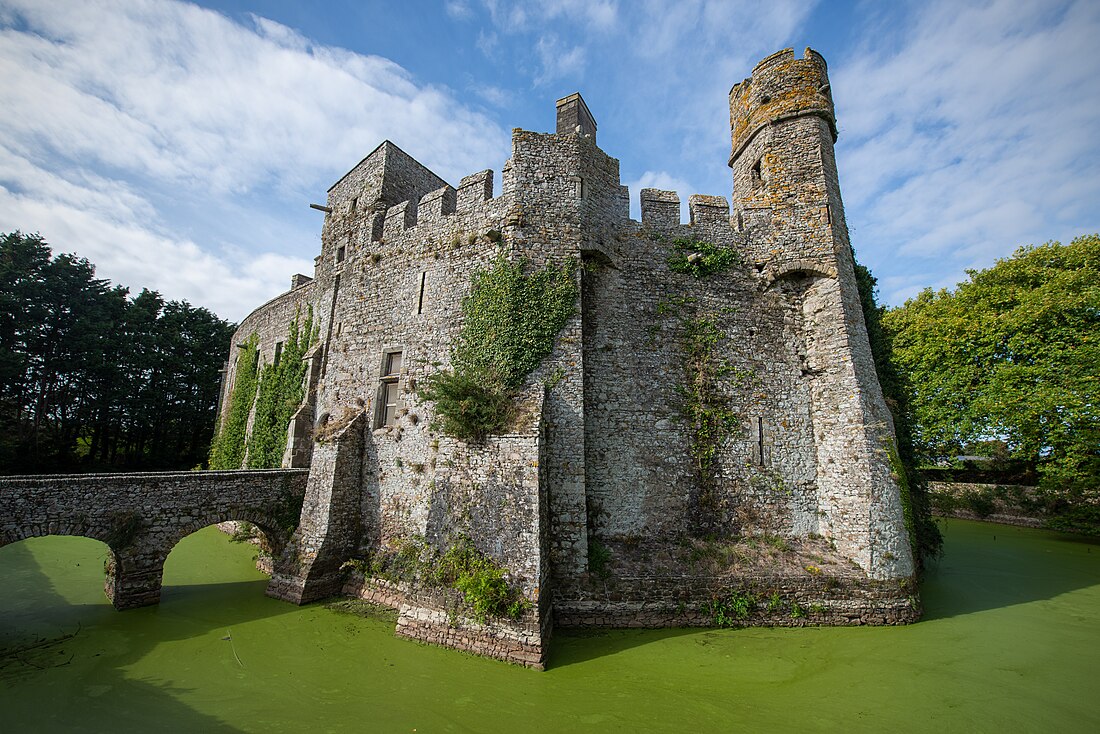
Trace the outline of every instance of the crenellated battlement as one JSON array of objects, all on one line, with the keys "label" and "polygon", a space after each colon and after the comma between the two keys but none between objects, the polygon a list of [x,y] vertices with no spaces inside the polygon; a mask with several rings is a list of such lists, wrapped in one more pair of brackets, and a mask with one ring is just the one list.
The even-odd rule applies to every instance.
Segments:
[{"label": "crenellated battlement", "polygon": [[750,77],[733,86],[729,95],[730,109],[731,147],[730,166],[757,133],[768,124],[808,115],[815,115],[827,120],[835,143],[837,132],[833,102],[824,57],[807,47],[803,59],[796,58],[791,48],[770,55],[755,66]]},{"label": "crenellated battlement", "polygon": [[642,223],[644,227],[658,231],[668,231],[680,225],[680,200],[677,192],[646,188],[640,191],[640,203]]},{"label": "crenellated battlement", "polygon": [[723,196],[693,194],[689,198],[690,223],[694,225],[701,224],[730,224],[730,206],[728,200]]},{"label": "crenellated battlement", "polygon": [[374,231],[371,239],[391,241],[403,236],[405,232],[422,227],[446,229],[450,220],[477,213],[493,198],[493,171],[488,169],[462,178],[457,190],[448,185],[426,193],[418,200],[406,200],[387,208],[381,216],[385,219],[383,227]]}]

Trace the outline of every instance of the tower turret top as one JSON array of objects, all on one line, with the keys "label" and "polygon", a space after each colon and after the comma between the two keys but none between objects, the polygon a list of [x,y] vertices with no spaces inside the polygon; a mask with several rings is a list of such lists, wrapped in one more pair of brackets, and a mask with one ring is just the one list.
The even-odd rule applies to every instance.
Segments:
[{"label": "tower turret top", "polygon": [[825,59],[818,53],[807,47],[803,58],[796,58],[792,49],[787,48],[765,58],[756,65],[750,77],[732,87],[729,97],[732,147],[730,165],[740,152],[766,124],[806,115],[818,115],[829,123],[834,142],[837,135],[833,104]]}]

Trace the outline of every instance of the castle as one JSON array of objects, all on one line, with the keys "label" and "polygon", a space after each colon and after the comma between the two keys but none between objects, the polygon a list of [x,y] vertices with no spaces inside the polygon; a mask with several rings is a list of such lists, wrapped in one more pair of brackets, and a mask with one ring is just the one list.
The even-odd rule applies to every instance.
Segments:
[{"label": "castle", "polygon": [[[679,196],[669,191],[641,190],[641,222],[632,220],[617,161],[597,147],[597,123],[579,93],[557,101],[556,133],[515,132],[497,196],[491,170],[468,175],[453,188],[392,143],[384,142],[329,189],[314,277],[295,275],[289,291],[258,308],[239,325],[235,346],[257,335],[261,364],[278,360],[291,320],[309,310],[319,326],[317,345],[306,354],[305,399],[289,423],[283,466],[309,467],[308,488],[293,545],[276,564],[270,593],[299,604],[341,592],[397,607],[398,633],[541,668],[552,626],[670,626],[741,622],[753,624],[884,624],[910,621],[919,614],[899,483],[892,469],[893,425],[875,372],[860,304],[833,149],[837,131],[825,60],[809,48],[800,59],[789,48],[764,59],[729,93],[733,198],[691,195],[689,224],[681,224]],[[419,390],[432,375],[451,366],[472,281],[504,259],[528,269],[571,264],[576,303],[547,356],[519,390],[520,416],[503,432],[469,443],[440,432],[433,404]],[[454,591],[374,576],[370,565],[348,565],[413,539],[438,549],[462,536],[501,569],[526,606],[512,618],[475,619],[448,605]],[[223,392],[223,413],[240,364],[231,353]]]}]

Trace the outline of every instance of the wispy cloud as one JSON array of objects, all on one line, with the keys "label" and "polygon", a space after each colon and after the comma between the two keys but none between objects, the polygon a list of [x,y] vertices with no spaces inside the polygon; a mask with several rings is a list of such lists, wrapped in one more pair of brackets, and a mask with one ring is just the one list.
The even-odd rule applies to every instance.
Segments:
[{"label": "wispy cloud", "polygon": [[472,17],[473,13],[470,4],[467,0],[446,0],[444,7],[447,14],[453,18],[460,20],[464,20]]},{"label": "wispy cloud", "polygon": [[555,34],[550,34],[539,38],[536,47],[541,66],[541,73],[534,79],[536,86],[565,77],[578,74],[584,69],[586,57],[584,48],[564,42]]},{"label": "wispy cloud", "polygon": [[[1100,59],[1093,48],[1100,29],[1100,7],[1094,3],[996,2],[972,6],[947,1],[922,6],[910,16],[911,30],[896,37],[888,49],[867,48],[832,71],[842,135],[838,149],[845,195],[857,247],[867,244],[873,259],[900,258],[916,272],[952,270],[936,282],[961,280],[965,268],[986,267],[1021,244],[1063,238],[1100,228],[1100,212],[1081,203],[1100,201],[1100,146]],[[893,280],[883,284],[883,296],[896,303],[913,294],[913,287]]]},{"label": "wispy cloud", "polygon": [[[56,2],[45,5],[27,0],[0,0],[0,94],[9,113],[0,117],[0,227],[39,230],[61,249],[76,248],[99,265],[101,275],[125,284],[158,288],[167,296],[208,304],[233,318],[285,288],[285,277],[254,263],[288,256],[294,243],[249,242],[199,243],[166,234],[174,206],[191,198],[200,210],[220,204],[232,213],[235,200],[263,191],[275,207],[290,200],[300,207],[384,138],[390,138],[451,181],[508,155],[508,135],[492,121],[460,103],[446,88],[421,83],[388,59],[318,45],[289,28],[258,17],[245,26],[212,11],[164,0],[140,3]],[[237,250],[270,254],[235,261]],[[211,297],[212,283],[220,280],[224,297]],[[110,206],[100,199],[118,197]]]}]

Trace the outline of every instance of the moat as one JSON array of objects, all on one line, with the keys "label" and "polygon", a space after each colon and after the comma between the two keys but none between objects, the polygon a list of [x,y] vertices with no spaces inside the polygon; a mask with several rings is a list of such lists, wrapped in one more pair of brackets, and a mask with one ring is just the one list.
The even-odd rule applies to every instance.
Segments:
[{"label": "moat", "polygon": [[232,543],[211,527],[189,536],[168,557],[161,605],[117,613],[102,592],[104,545],[81,537],[35,538],[1,548],[0,701],[6,727],[13,731],[352,731],[705,731],[741,729],[751,731],[1096,731],[1100,724],[1095,698],[1100,639],[1094,616],[1100,607],[1100,543],[1049,532],[953,520],[945,525],[946,555],[930,572],[922,588],[925,621],[907,627],[708,630],[604,630],[593,633],[555,632],[544,674],[393,637],[393,622],[344,614],[317,604],[299,608],[263,596],[267,579],[252,568],[253,547]]}]

